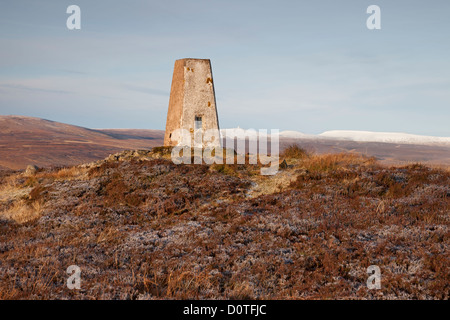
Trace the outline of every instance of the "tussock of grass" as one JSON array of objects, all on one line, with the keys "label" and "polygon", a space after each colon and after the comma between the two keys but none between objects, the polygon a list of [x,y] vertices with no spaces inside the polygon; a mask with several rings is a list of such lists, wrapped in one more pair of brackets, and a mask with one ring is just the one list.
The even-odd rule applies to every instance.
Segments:
[{"label": "tussock of grass", "polygon": [[165,146],[161,146],[159,147],[155,147],[151,149],[152,153],[163,157],[170,157],[173,147]]},{"label": "tussock of grass", "polygon": [[106,243],[111,244],[115,244],[119,243],[122,237],[119,230],[117,228],[113,227],[109,227],[101,232],[97,238],[97,244]]},{"label": "tussock of grass", "polygon": [[8,176],[3,182],[0,186],[0,202],[5,202],[16,199],[24,197],[29,193],[32,188],[26,185],[25,184],[25,188],[20,182],[18,176]]},{"label": "tussock of grass", "polygon": [[296,144],[292,144],[285,149],[284,150],[280,155],[281,158],[296,159],[302,159],[308,157],[308,155],[307,151]]},{"label": "tussock of grass", "polygon": [[216,172],[232,176],[238,176],[237,167],[236,165],[224,164],[214,164],[210,166],[210,171],[215,172]]},{"label": "tussock of grass", "polygon": [[58,169],[54,171],[38,173],[35,178],[41,179],[46,178],[44,179],[49,179],[59,181],[63,180],[68,181],[77,179],[79,180],[86,179],[88,178],[87,174],[88,170],[89,169],[76,166],[72,167]]},{"label": "tussock of grass", "polygon": [[374,165],[377,161],[373,158],[368,158],[364,156],[358,154],[346,153],[340,153],[334,154],[313,155],[302,162],[302,167],[310,171],[315,172],[327,172],[339,170],[344,170],[352,167],[361,166],[366,166]]},{"label": "tussock of grass", "polygon": [[21,200],[14,202],[12,206],[4,211],[0,213],[0,215],[7,219],[12,220],[20,224],[21,224],[35,220],[40,217],[43,210],[43,203],[40,201],[34,201],[30,203],[24,200]]}]

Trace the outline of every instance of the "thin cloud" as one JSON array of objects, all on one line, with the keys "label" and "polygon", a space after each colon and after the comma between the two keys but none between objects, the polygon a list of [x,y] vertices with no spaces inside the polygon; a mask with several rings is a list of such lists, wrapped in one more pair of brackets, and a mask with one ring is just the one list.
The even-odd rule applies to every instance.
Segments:
[{"label": "thin cloud", "polygon": [[64,94],[71,94],[75,92],[64,90],[58,90],[46,89],[22,85],[12,84],[0,84],[0,88],[6,89],[10,89],[26,91],[41,92],[47,93]]},{"label": "thin cloud", "polygon": [[152,95],[156,95],[168,97],[171,94],[167,91],[153,88],[148,87],[132,85],[124,85],[123,87],[129,90],[147,94]]}]

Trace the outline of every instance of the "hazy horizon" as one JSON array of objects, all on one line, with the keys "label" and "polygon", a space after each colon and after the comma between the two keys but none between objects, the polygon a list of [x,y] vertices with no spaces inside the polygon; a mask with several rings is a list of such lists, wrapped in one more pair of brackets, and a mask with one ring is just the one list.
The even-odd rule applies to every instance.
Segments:
[{"label": "hazy horizon", "polygon": [[[433,5],[420,1],[353,0],[335,1],[248,1],[244,2],[178,1],[165,2],[134,0],[126,2],[116,1],[43,1],[19,0],[0,4],[0,114],[31,116],[91,128],[165,129],[174,60],[187,57],[211,59],[215,85],[220,128],[275,128],[313,134],[334,130],[350,130],[384,132],[397,132],[450,138],[450,23],[448,19],[450,1],[434,1]],[[67,7],[73,3],[81,7],[81,30],[67,30]],[[367,30],[367,7],[373,3],[381,7],[381,30]]]}]

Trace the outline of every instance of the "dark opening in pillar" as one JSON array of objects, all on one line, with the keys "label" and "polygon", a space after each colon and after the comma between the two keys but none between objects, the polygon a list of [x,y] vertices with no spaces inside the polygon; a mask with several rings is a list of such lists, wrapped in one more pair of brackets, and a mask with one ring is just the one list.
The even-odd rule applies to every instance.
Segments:
[{"label": "dark opening in pillar", "polygon": [[194,126],[195,130],[203,129],[202,128],[202,117],[196,116],[195,117],[195,121]]}]

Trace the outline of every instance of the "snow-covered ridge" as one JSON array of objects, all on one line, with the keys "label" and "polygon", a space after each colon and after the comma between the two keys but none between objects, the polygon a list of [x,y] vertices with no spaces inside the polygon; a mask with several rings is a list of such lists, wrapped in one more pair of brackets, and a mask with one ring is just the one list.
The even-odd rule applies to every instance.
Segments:
[{"label": "snow-covered ridge", "polygon": [[332,131],[327,131],[319,135],[320,137],[329,138],[349,140],[353,141],[370,142],[401,143],[399,144],[423,144],[427,145],[429,144],[438,145],[436,144],[445,145],[450,145],[450,137],[442,137],[426,136],[410,134],[406,133],[386,132],[355,131],[343,130],[334,130]]},{"label": "snow-covered ridge", "polygon": [[276,135],[280,137],[291,138],[313,138],[317,139],[319,137],[315,135],[306,134],[301,132],[295,131],[281,131],[277,133],[272,132],[272,130],[268,130],[248,129],[243,129],[238,127],[236,128],[220,129],[222,137],[231,137],[231,138],[239,136],[240,137],[244,135],[249,138],[254,138],[258,136],[267,136],[265,137]]},{"label": "snow-covered ridge", "polygon": [[[431,145],[437,145],[450,146],[450,137],[443,137],[427,136],[404,133],[388,132],[353,131],[349,130],[333,130],[324,132],[318,135],[307,134],[296,131],[280,131],[277,135],[281,138],[306,139],[323,139],[344,140],[366,142],[380,142],[387,143],[408,144]],[[249,131],[239,128],[233,128],[231,129],[222,129],[221,131],[222,137],[233,137],[240,136],[245,134],[248,138],[256,138],[259,130]],[[271,136],[271,131],[267,130],[267,136]],[[261,134],[261,136],[266,136],[265,134]]]}]

